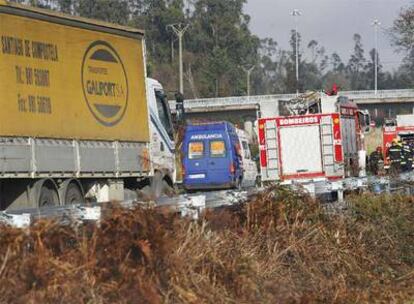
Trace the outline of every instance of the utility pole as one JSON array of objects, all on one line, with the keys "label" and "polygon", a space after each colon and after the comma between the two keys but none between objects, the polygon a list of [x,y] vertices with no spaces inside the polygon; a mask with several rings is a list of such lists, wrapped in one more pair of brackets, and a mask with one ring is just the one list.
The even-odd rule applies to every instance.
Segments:
[{"label": "utility pole", "polygon": [[255,67],[256,66],[252,66],[249,68],[242,67],[245,72],[246,72],[247,78],[247,96],[250,96],[250,79],[251,73]]},{"label": "utility pole", "polygon": [[375,52],[374,57],[375,55],[374,62],[375,66],[374,77],[374,85],[375,95],[377,95],[378,83],[378,28],[381,24],[378,19],[375,19],[372,24],[373,27],[374,25],[374,32],[375,48]]},{"label": "utility pole", "polygon": [[292,13],[290,14],[294,17],[295,23],[295,32],[296,58],[296,88],[297,86],[296,94],[298,97],[299,93],[299,55],[298,46],[299,48],[298,41],[298,18],[296,18],[302,15],[302,14],[298,9],[294,9]]},{"label": "utility pole", "polygon": [[177,35],[179,42],[179,82],[180,80],[179,87],[179,92],[184,95],[183,75],[183,70],[182,45],[182,39],[189,26],[188,24],[186,25],[181,24],[183,23],[179,23],[177,24],[173,24],[167,25],[167,29],[171,28],[173,32]]},{"label": "utility pole", "polygon": [[175,58],[174,53],[174,37],[172,37],[171,40],[171,62],[175,61],[174,60],[174,56]]}]

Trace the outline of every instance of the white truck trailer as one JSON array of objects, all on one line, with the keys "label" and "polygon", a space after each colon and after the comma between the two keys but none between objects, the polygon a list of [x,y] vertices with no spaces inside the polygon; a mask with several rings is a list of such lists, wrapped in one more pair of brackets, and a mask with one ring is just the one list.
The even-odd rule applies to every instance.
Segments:
[{"label": "white truck trailer", "polygon": [[134,194],[137,189],[148,186],[157,192],[165,185],[173,186],[175,173],[173,129],[168,105],[162,87],[157,81],[146,78],[146,69],[144,35],[141,30],[56,13],[46,10],[32,8],[0,0],[0,107],[0,209],[35,208],[50,205],[58,205],[85,202],[85,196],[94,201],[124,200],[126,194]]}]

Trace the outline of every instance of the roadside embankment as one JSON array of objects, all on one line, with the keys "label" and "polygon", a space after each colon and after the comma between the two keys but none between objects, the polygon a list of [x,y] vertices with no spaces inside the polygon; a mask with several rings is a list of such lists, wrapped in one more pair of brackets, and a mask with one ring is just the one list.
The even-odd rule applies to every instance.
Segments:
[{"label": "roadside embankment", "polygon": [[406,302],[414,299],[414,198],[401,196],[355,196],[348,200],[350,207],[343,213],[326,215],[319,203],[304,194],[274,187],[259,195],[250,203],[209,211],[197,222],[181,218],[167,209],[141,208],[130,210],[113,207],[99,224],[92,223],[79,227],[63,226],[50,221],[39,222],[24,230],[2,227],[0,234],[0,303],[279,303],[345,303]]}]

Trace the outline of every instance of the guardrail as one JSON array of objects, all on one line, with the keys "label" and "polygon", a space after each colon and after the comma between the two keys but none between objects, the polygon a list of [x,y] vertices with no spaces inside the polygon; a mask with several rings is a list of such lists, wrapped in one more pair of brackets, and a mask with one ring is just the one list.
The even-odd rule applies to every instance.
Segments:
[{"label": "guardrail", "polygon": [[[107,211],[115,205],[111,203],[94,203],[86,205],[76,204],[72,205],[54,206],[32,209],[20,210],[0,211],[0,225],[8,225],[20,228],[26,228],[36,221],[46,219],[51,219],[63,225],[75,225],[83,223],[87,221],[99,222]],[[205,209],[211,209],[223,207],[245,202],[251,197],[258,193],[259,189],[251,189],[248,191],[237,191],[229,190],[189,194],[172,197],[163,197],[155,202],[150,203],[131,201],[118,202],[116,206],[126,209],[132,209],[140,206],[167,207],[184,216],[197,220],[201,212]]]},{"label": "guardrail", "polygon": [[[344,199],[344,193],[355,191],[367,191],[378,194],[383,193],[391,194],[398,193],[404,195],[414,195],[414,172],[407,172],[394,177],[386,176],[381,177],[375,176],[348,178],[332,182],[327,180],[302,182],[298,181],[293,181],[284,185],[294,190],[303,189],[308,192],[311,196],[316,197],[327,203],[340,203],[331,206],[325,205],[328,209],[336,209],[346,203]],[[99,222],[114,206],[110,203],[104,204],[95,203],[87,205],[71,205],[50,207],[13,211],[0,211],[0,225],[8,225],[20,228],[24,228],[28,227],[36,221],[44,219],[52,219],[57,222],[64,225],[75,225],[84,223],[86,221],[94,221]],[[165,197],[152,204],[153,207],[168,207],[177,212],[183,216],[197,220],[201,212],[206,209],[222,208],[228,206],[249,202],[251,198],[255,196],[266,188],[259,188],[246,191],[237,191],[229,190],[208,192],[192,194],[186,194],[174,197]],[[115,205],[127,209],[132,209],[138,206],[149,206],[148,203],[143,203],[132,201],[125,201]]]},{"label": "guardrail", "polygon": [[403,98],[414,98],[414,90],[412,89],[405,89],[403,90],[380,90],[375,93],[376,92],[372,90],[358,91],[348,91],[340,92],[339,95],[346,96],[347,96],[352,99],[352,98],[363,99],[370,99]]},{"label": "guardrail", "polygon": [[[238,106],[247,105],[253,105],[268,101],[288,100],[294,98],[297,94],[276,94],[274,95],[239,96],[228,97],[193,99],[189,99],[185,101],[185,108],[191,110],[191,109],[202,108],[206,109],[210,108]],[[374,90],[354,91],[345,91],[339,92],[339,96],[347,96],[352,99],[364,100],[365,99],[377,99],[410,98],[414,98],[414,89],[407,89],[403,90],[378,90],[376,93]],[[175,101],[170,101],[171,110],[175,110]]]}]

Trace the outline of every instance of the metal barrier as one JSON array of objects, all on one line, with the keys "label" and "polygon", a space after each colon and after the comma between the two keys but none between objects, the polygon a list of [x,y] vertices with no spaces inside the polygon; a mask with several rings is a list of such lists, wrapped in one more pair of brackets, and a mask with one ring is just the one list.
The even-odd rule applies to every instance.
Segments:
[{"label": "metal barrier", "polygon": [[[218,98],[189,99],[185,101],[185,108],[189,110],[196,109],[222,108],[238,106],[245,106],[249,105],[254,106],[261,103],[283,100],[289,100],[295,97],[297,94],[278,94],[274,95],[267,95],[245,96],[222,97]],[[403,90],[378,90],[375,94],[375,90],[354,91],[345,91],[339,92],[339,96],[346,96],[352,99],[364,100],[365,99],[387,99],[410,98],[414,99],[414,89],[407,89]],[[175,111],[175,101],[170,101],[171,110]]]}]

